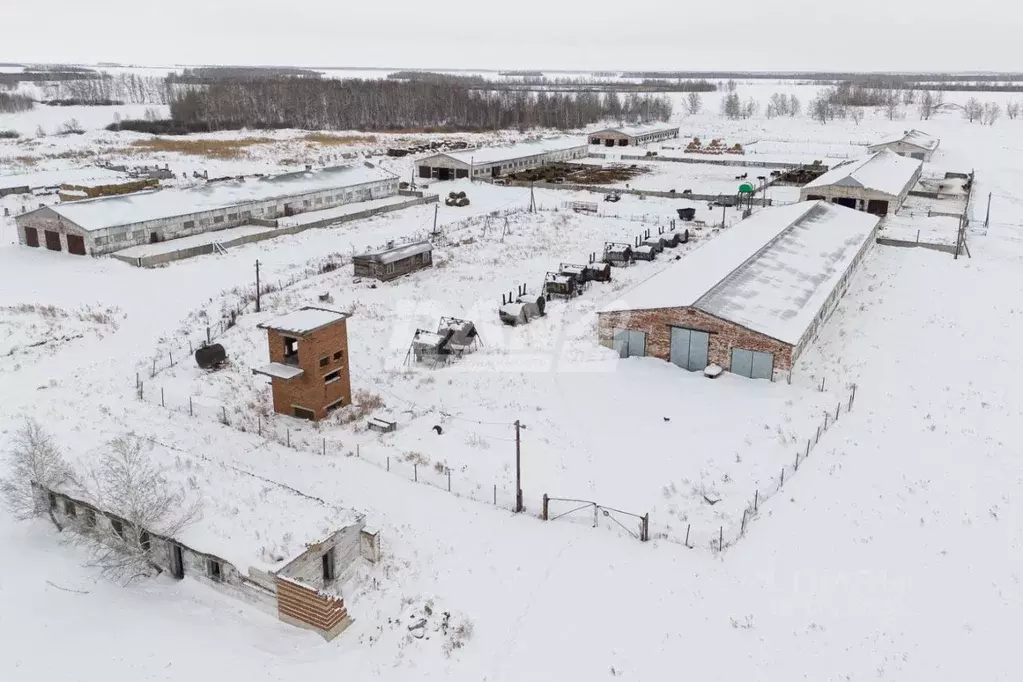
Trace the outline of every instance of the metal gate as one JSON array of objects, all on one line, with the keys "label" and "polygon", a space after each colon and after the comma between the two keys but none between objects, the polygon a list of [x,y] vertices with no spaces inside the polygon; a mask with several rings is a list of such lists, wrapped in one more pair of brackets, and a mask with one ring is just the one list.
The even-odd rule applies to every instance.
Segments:
[{"label": "metal gate", "polygon": [[709,365],[709,333],[702,331],[676,327],[671,327],[670,361],[678,366],[689,371],[702,371]]},{"label": "metal gate", "polygon": [[[584,509],[588,515],[592,508],[593,528],[598,527],[601,518],[605,519],[614,527],[621,528],[634,537],[644,542],[649,541],[649,514],[640,515],[605,506],[592,501],[567,498],[553,498],[544,493],[541,517],[543,521],[551,521],[573,514],[581,515]],[[565,502],[565,506],[571,505],[571,508],[551,516],[552,503],[556,506]]]},{"label": "metal gate", "polygon": [[773,380],[773,354],[738,348],[732,348],[730,370],[734,374],[753,379],[760,379]]},{"label": "metal gate", "polygon": [[618,353],[620,358],[637,357],[642,357],[646,355],[646,333],[634,330],[615,330],[613,336],[612,347]]}]

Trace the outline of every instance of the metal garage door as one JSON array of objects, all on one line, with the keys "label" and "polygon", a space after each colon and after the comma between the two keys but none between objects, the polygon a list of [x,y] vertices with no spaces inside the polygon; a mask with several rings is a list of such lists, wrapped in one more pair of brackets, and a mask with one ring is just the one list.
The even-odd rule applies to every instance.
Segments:
[{"label": "metal garage door", "polygon": [[66,236],[68,249],[69,253],[77,255],[86,255],[86,251],[83,236],[68,234]]},{"label": "metal garage door", "polygon": [[53,251],[62,251],[62,245],[59,233],[47,230],[44,230],[44,235],[46,248]]},{"label": "metal garage door", "polygon": [[613,338],[613,349],[623,358],[638,356],[639,357],[645,356],[646,336],[644,332],[632,330],[615,330]]},{"label": "metal garage door", "polygon": [[709,365],[709,334],[703,331],[671,327],[671,338],[670,359],[672,363],[690,371],[702,371]]},{"label": "metal garage door", "polygon": [[39,242],[38,233],[35,228],[26,227],[25,230],[26,245],[32,247],[39,247]]},{"label": "metal garage door", "polygon": [[773,354],[737,348],[733,348],[731,354],[731,372],[748,378],[773,380]]}]

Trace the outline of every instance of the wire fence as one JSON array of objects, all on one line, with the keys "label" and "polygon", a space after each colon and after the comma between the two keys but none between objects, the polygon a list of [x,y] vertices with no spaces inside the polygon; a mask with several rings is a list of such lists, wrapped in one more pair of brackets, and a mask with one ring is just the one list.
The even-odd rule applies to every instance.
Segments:
[{"label": "wire fence", "polygon": [[[692,549],[701,543],[718,553],[734,545],[745,536],[752,521],[759,516],[760,510],[766,502],[781,492],[812,456],[822,436],[840,420],[842,416],[854,408],[857,384],[850,384],[846,398],[837,402],[834,408],[824,412],[815,433],[808,437],[804,447],[793,452],[792,463],[781,466],[778,475],[766,487],[755,489],[743,513],[740,521],[728,527],[722,524],[708,535],[707,529],[697,529],[695,535],[691,523],[687,528],[685,537],[681,544]],[[663,533],[659,535],[655,533],[653,537],[674,542],[679,541]]]},{"label": "wire fence", "polygon": [[314,423],[295,425],[273,415],[264,415],[239,405],[231,408],[215,401],[172,393],[145,380],[138,380],[135,393],[139,400],[191,418],[214,422],[305,453],[325,457],[349,457],[371,464],[385,471],[413,482],[430,486],[457,496],[511,510],[515,508],[515,494],[497,482],[487,485],[459,474],[443,463],[430,458],[436,454],[402,450],[377,442],[369,442],[329,437]]}]

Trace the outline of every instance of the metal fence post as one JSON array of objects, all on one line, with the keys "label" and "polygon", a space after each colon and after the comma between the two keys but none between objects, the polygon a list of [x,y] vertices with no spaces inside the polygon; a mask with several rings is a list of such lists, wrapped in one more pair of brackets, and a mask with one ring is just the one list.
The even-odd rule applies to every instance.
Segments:
[{"label": "metal fence post", "polygon": [[649,541],[649,513],[646,513],[643,517],[642,521],[641,534],[641,541],[645,542]]},{"label": "metal fence post", "polygon": [[390,470],[390,458],[388,455],[386,458],[386,471],[389,472]]},{"label": "metal fence post", "polygon": [[165,407],[165,396],[164,389],[165,388],[161,387],[161,407]]},{"label": "metal fence post", "polygon": [[418,483],[418,464],[414,464],[414,481]]},{"label": "metal fence post", "polygon": [[322,455],[325,456],[326,452],[325,440],[325,436],[322,440]]},{"label": "metal fence post", "polygon": [[754,512],[758,512],[758,507],[759,489],[755,490],[754,508]]},{"label": "metal fence post", "polygon": [[193,397],[189,396],[189,417],[193,416],[193,403],[192,398]]},{"label": "metal fence post", "polygon": [[723,551],[723,526],[719,526],[719,539],[718,552]]},{"label": "metal fence post", "polygon": [[292,446],[291,445],[290,440],[290,428],[287,428],[286,432],[287,430],[286,436],[287,440],[286,442],[288,447]]},{"label": "metal fence post", "polygon": [[780,480],[781,482],[780,487],[783,487],[784,483],[785,474],[784,467],[782,467]]},{"label": "metal fence post", "polygon": [[687,524],[687,529],[685,541],[685,545],[687,548],[691,548],[689,542],[690,533],[691,529],[691,524]]},{"label": "metal fence post", "polygon": [[[545,521],[549,520],[548,506],[549,504],[549,496],[544,492],[542,500],[542,508],[541,519]],[[496,485],[495,488],[496,491]]]},{"label": "metal fence post", "polygon": [[450,468],[447,468],[447,490],[450,494],[451,490],[451,472]]}]

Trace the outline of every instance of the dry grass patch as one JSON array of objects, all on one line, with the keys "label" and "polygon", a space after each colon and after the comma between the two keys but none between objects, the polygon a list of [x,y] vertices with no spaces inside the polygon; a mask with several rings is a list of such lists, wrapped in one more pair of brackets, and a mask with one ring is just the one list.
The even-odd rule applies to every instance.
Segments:
[{"label": "dry grass patch", "polygon": [[14,162],[15,162],[25,166],[33,166],[37,165],[38,161],[37,157],[29,156],[16,156],[13,158]]},{"label": "dry grass patch", "polygon": [[157,138],[132,142],[133,147],[152,152],[173,152],[210,158],[231,159],[241,157],[246,148],[254,146],[273,143],[275,139],[264,137],[254,137],[241,139],[213,140],[175,139]]},{"label": "dry grass patch", "polygon": [[302,139],[308,142],[326,146],[347,146],[355,144],[375,144],[377,141],[377,137],[372,135],[366,136],[346,136],[332,135],[324,133],[313,132],[304,135]]}]

